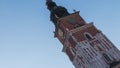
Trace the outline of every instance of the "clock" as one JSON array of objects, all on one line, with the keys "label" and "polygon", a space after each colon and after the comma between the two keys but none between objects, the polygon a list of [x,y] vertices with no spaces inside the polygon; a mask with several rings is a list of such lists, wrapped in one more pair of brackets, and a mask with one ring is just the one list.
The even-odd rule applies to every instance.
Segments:
[{"label": "clock", "polygon": [[71,18],[68,19],[68,23],[75,24],[76,24],[77,20],[76,22],[76,19],[71,17]]}]

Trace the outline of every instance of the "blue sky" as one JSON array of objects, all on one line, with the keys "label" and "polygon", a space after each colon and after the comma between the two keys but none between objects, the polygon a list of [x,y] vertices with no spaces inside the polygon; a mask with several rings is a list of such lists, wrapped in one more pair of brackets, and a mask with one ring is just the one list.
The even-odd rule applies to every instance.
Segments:
[{"label": "blue sky", "polygon": [[[0,0],[0,68],[74,68],[74,67],[71,63],[68,58],[62,51],[62,44],[55,38],[54,37],[53,30],[54,32],[54,26],[50,21],[49,16],[49,12],[46,8],[45,4],[45,0]],[[84,18],[86,22],[94,22],[94,25],[104,33],[120,50],[120,30],[119,32],[120,26],[120,4],[120,0],[94,0],[53,0],[59,5],[61,5],[66,7],[71,14],[73,11],[73,9],[77,9],[75,10],[80,11],[80,15]]]}]

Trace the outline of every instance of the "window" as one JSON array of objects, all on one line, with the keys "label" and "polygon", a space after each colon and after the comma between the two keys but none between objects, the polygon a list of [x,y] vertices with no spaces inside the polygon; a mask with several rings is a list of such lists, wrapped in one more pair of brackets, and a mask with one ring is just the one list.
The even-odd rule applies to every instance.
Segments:
[{"label": "window", "polygon": [[68,19],[69,24],[70,23],[73,24],[77,24],[77,22],[75,18],[71,17]]},{"label": "window", "polygon": [[92,39],[92,37],[90,33],[85,32],[85,34],[84,34],[87,39],[90,40]]},{"label": "window", "polygon": [[93,39],[87,34],[86,33],[86,38],[90,40]]},{"label": "window", "polygon": [[107,61],[108,62],[109,62],[110,64],[111,60],[107,54],[103,54],[103,56]]}]

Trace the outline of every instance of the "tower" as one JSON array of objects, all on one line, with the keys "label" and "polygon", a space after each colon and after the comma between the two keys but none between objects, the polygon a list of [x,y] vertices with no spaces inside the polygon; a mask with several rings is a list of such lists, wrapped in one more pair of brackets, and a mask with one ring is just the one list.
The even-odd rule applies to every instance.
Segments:
[{"label": "tower", "polygon": [[55,37],[57,37],[59,41],[63,44],[63,49],[62,51],[66,53],[71,61],[75,67],[76,68],[116,68],[114,67],[120,68],[120,52],[110,40],[99,30],[95,27],[93,23],[86,23],[83,18],[79,15],[79,12],[69,13],[66,8],[65,8],[61,6],[56,5],[56,3],[51,0],[47,0],[46,4],[48,9],[50,12],[50,19],[53,23],[55,26],[55,33],[54,31]]}]

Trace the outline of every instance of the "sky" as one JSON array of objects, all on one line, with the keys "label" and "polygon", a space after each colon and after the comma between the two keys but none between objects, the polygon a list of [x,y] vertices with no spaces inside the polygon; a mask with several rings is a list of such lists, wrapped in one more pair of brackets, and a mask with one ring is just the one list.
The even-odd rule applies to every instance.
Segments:
[{"label": "sky", "polygon": [[[54,33],[53,35],[54,30],[54,26],[52,22],[51,22],[49,18],[50,14],[46,7],[45,2],[45,0],[0,0],[0,68],[74,68],[74,67],[68,58],[65,53],[62,52],[62,45],[58,40],[57,38],[54,38]],[[73,9],[80,11],[80,14],[84,19],[87,23],[94,22],[94,25],[106,35],[119,50],[120,48],[120,30],[119,32],[120,26],[120,0],[54,0],[57,4],[63,6],[67,8],[70,13],[73,13]]]}]

